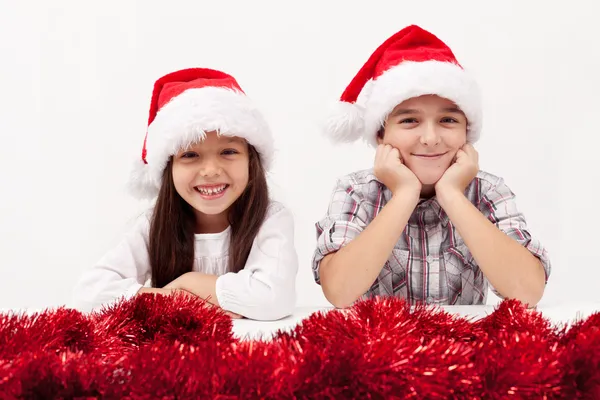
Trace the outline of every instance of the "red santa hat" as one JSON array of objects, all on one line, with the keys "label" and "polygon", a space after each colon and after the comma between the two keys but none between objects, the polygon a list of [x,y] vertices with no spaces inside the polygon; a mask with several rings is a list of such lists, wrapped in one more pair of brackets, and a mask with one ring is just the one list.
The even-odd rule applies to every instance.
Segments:
[{"label": "red santa hat", "polygon": [[466,115],[468,122],[467,141],[473,143],[479,138],[482,124],[482,105],[478,86],[474,80],[461,66],[448,46],[434,35],[413,24],[396,33],[379,46],[349,84],[325,122],[325,134],[335,142],[352,142],[361,138],[376,147],[377,134],[389,114],[397,105],[410,98],[431,94],[446,98],[454,102]]},{"label": "red santa hat", "polygon": [[162,77],[155,82],[150,107],[148,125],[141,155],[132,172],[129,183],[129,189],[137,198],[152,198],[157,195],[161,185],[162,174],[170,156],[193,143],[203,140],[207,132],[216,131],[221,135],[241,137],[257,149],[264,168],[268,171],[274,150],[272,134],[267,123],[258,109],[247,96],[233,77],[221,71],[201,68],[192,68],[173,72]]}]

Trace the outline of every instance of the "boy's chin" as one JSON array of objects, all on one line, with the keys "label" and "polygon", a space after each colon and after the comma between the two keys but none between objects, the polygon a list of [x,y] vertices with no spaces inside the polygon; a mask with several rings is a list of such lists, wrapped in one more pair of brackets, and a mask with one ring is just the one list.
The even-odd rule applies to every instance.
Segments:
[{"label": "boy's chin", "polygon": [[423,174],[417,175],[417,177],[421,183],[422,185],[426,185],[429,186],[434,185],[440,180],[443,175],[443,173],[439,173],[441,174]]}]

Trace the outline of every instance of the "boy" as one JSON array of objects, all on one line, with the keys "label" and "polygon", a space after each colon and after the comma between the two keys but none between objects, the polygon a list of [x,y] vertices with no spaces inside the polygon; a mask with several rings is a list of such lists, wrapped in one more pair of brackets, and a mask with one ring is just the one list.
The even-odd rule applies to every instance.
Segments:
[{"label": "boy", "polygon": [[481,127],[481,102],[477,86],[457,62],[451,50],[434,35],[416,26],[409,26],[392,36],[377,49],[343,93],[336,115],[332,115],[326,125],[326,134],[337,142],[350,142],[362,138],[377,147],[373,169],[352,173],[338,180],[325,217],[317,223],[317,247],[313,259],[313,271],[316,282],[321,285],[327,299],[338,308],[348,307],[361,297],[395,296],[407,299],[410,303],[423,302],[434,304],[486,304],[488,284],[501,298],[514,298],[534,307],[542,296],[551,268],[546,249],[529,233],[524,216],[517,209],[513,193],[500,178],[479,170],[477,153],[472,144],[479,138]]}]

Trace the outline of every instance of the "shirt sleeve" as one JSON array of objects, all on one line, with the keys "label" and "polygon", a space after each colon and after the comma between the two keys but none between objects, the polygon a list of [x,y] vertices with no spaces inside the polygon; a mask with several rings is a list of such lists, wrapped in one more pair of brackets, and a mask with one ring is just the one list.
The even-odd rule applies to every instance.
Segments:
[{"label": "shirt sleeve", "polygon": [[[551,272],[551,263],[546,249],[539,240],[530,233],[524,215],[518,210],[514,194],[500,177],[496,183],[488,185],[483,191],[479,206],[481,212],[504,233],[515,240],[526,248],[535,256],[540,260],[545,272],[545,282],[547,282]],[[494,287],[490,285],[493,292],[499,297],[503,297]]]},{"label": "shirt sleeve", "polygon": [[92,311],[121,299],[128,299],[134,296],[150,276],[148,245],[149,230],[150,222],[147,215],[142,215],[134,226],[117,246],[102,257],[95,265],[84,272],[81,278],[74,288],[72,301],[75,308],[84,312]]},{"label": "shirt sleeve", "polygon": [[255,239],[244,268],[236,273],[227,273],[218,277],[216,283],[216,294],[220,305],[223,309],[243,316],[250,319],[261,320],[277,320],[292,314],[296,303],[296,277],[298,269],[298,258],[294,240],[294,221],[292,213],[286,208],[277,203],[273,203],[261,228]]},{"label": "shirt sleeve", "polygon": [[350,182],[343,180],[338,180],[332,194],[327,212],[324,218],[319,221],[315,224],[317,236],[317,242],[316,249],[313,256],[312,265],[313,276],[316,283],[320,284],[320,275],[319,271],[321,262],[324,257],[339,250],[355,238],[365,229],[368,224],[369,218],[366,210],[361,204],[362,202],[360,197],[355,191]]}]

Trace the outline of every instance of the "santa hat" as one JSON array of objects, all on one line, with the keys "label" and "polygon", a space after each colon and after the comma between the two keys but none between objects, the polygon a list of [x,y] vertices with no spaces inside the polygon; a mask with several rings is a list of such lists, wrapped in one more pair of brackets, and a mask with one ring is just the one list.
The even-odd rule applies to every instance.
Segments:
[{"label": "santa hat", "polygon": [[468,122],[467,141],[473,143],[479,138],[482,124],[482,108],[479,90],[475,81],[461,66],[448,46],[434,35],[413,24],[398,32],[385,41],[372,55],[349,84],[327,119],[324,127],[325,135],[335,142],[352,142],[362,138],[375,147],[377,134],[391,111],[399,104],[408,99],[424,95],[437,95],[453,101],[466,115]]},{"label": "santa hat", "polygon": [[267,123],[255,105],[247,96],[233,77],[221,71],[201,68],[192,68],[173,72],[162,77],[155,82],[150,107],[148,125],[141,155],[132,172],[129,183],[129,189],[137,198],[153,198],[158,194],[164,169],[170,156],[193,143],[203,140],[207,132],[216,131],[221,135],[241,137],[257,149],[264,169],[268,170],[274,150],[272,134]]}]

